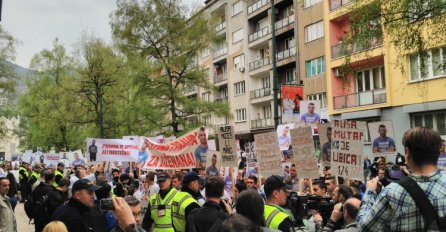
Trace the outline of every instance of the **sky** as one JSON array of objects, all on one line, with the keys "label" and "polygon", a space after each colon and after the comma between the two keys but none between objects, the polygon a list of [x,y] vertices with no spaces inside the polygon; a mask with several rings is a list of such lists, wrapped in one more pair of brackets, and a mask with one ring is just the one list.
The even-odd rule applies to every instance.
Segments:
[{"label": "sky", "polygon": [[[51,49],[54,39],[58,38],[60,43],[64,45],[69,52],[73,51],[82,34],[86,32],[94,35],[109,43],[112,42],[109,20],[110,13],[116,9],[116,1],[112,0],[3,0],[1,24],[4,29],[20,42],[16,47],[16,59],[12,62],[28,69],[32,57],[44,49]],[[196,5],[205,1],[203,0],[181,0],[187,4]]]}]

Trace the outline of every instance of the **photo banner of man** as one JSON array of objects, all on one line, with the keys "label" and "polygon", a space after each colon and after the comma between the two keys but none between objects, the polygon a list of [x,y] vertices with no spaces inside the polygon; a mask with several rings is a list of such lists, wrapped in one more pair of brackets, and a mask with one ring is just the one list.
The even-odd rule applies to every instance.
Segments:
[{"label": "photo banner of man", "polygon": [[321,124],[318,124],[317,127],[318,128],[320,145],[321,153],[320,162],[322,162],[323,166],[330,166],[331,152],[332,132],[332,127],[331,123],[325,123]]},{"label": "photo banner of man", "polygon": [[219,148],[221,156],[222,164],[223,167],[237,167],[238,165],[237,153],[237,149],[234,131],[234,127],[233,126],[225,125],[227,126],[222,126],[218,127],[218,134]]},{"label": "photo banner of man", "polygon": [[59,155],[61,154],[54,154],[47,153],[49,154],[44,154],[44,161],[43,163],[47,165],[48,168],[57,167],[57,165],[60,161],[61,156]]},{"label": "photo banner of man", "polygon": [[301,102],[303,99],[303,87],[301,86],[283,85],[281,88],[282,113],[282,122],[285,123],[295,123],[299,121],[301,119],[299,118],[300,112],[300,106]]},{"label": "photo banner of man", "polygon": [[320,121],[320,101],[316,100],[312,100],[310,101],[302,101],[300,105],[300,113],[301,111],[300,117],[300,121],[305,123],[308,124],[318,124]]},{"label": "photo banner of man", "polygon": [[360,121],[334,120],[332,123],[332,135],[331,158],[331,173],[336,176],[340,176],[363,181],[363,158],[364,138],[366,131],[366,123]]},{"label": "photo banner of man", "polygon": [[220,174],[220,169],[222,162],[220,155],[220,152],[216,151],[212,151],[210,149],[207,153],[206,162],[206,168],[205,170],[206,174],[206,178],[208,177],[215,176],[219,176]]},{"label": "photo banner of man", "polygon": [[278,124],[277,131],[279,148],[281,152],[282,156],[283,161],[288,161],[292,159],[293,155],[293,153],[291,143],[291,139],[290,130],[295,128],[294,127],[294,123],[289,123],[291,124],[279,125]]},{"label": "photo banner of man", "polygon": [[91,146],[96,146],[96,153],[93,157],[90,152],[90,157],[95,159],[91,162],[102,161],[109,161],[132,162],[138,162],[138,150],[139,152],[138,142],[133,140],[115,139],[103,139],[87,138],[87,151],[91,151]]},{"label": "photo banner of man", "polygon": [[293,162],[296,166],[297,176],[300,178],[309,178],[314,179],[319,178],[319,174],[318,167],[317,158],[315,154],[315,147],[312,133],[312,129],[309,125],[305,127],[303,127],[292,129],[291,132],[293,151]]},{"label": "photo banner of man", "polygon": [[371,138],[372,146],[372,151],[375,157],[379,156],[396,155],[396,147],[394,139],[394,134],[393,125],[391,121],[381,121],[379,122],[368,123],[369,133]]},{"label": "photo banner of man", "polygon": [[267,177],[271,175],[282,175],[283,172],[282,167],[282,159],[280,153],[278,142],[278,137],[276,132],[267,132],[269,133],[255,134],[254,139],[256,144],[257,162],[260,175]]},{"label": "photo banner of man", "polygon": [[[148,151],[149,156],[143,168],[152,169],[171,169],[194,168],[198,166],[200,167],[204,167],[206,163],[206,155],[208,151],[207,140],[205,128],[198,128],[169,143],[156,143],[149,140],[145,140],[144,146]],[[204,162],[200,162],[202,158]]]}]

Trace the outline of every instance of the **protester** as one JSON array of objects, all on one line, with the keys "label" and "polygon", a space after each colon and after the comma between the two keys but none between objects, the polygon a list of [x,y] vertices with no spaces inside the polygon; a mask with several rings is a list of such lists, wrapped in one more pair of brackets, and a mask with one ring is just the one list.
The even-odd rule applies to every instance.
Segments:
[{"label": "protester", "polygon": [[48,224],[50,221],[50,216],[51,216],[48,212],[46,207],[44,198],[48,198],[48,193],[55,191],[55,188],[51,185],[54,181],[54,172],[50,170],[45,170],[41,175],[44,177],[44,181],[42,182],[32,191],[31,196],[33,201],[32,203],[35,208],[34,220],[35,228],[35,232],[41,232],[47,223]]},{"label": "protester", "polygon": [[43,232],[68,232],[67,228],[64,223],[63,223],[59,221],[53,221],[46,225],[44,229],[43,228]]},{"label": "protester", "polygon": [[334,190],[337,186],[336,182],[335,177],[331,176],[325,178],[326,189],[327,189],[326,195],[327,197],[331,197],[333,196],[333,192]]},{"label": "protester", "polygon": [[440,153],[437,164],[438,168],[446,171],[446,143],[444,139],[442,139],[442,143],[440,151]]},{"label": "protester", "polygon": [[48,215],[51,216],[54,211],[65,202],[68,200],[68,188],[70,184],[69,180],[65,178],[64,178],[59,181],[58,185],[55,190],[56,191],[52,191],[48,192]]},{"label": "protester", "polygon": [[159,192],[160,188],[160,187],[155,181],[155,173],[151,172],[149,172],[146,176],[146,180],[145,187],[146,195],[150,198],[155,194]]},{"label": "protester", "polygon": [[173,223],[175,231],[179,231],[181,232],[186,231],[187,226],[186,219],[191,211],[196,208],[200,208],[200,205],[197,200],[201,196],[199,192],[200,188],[199,181],[200,178],[196,172],[190,172],[183,177],[183,183],[181,191],[177,193],[173,199],[172,206],[172,211]]},{"label": "protester", "polygon": [[326,197],[327,195],[327,187],[325,183],[321,180],[318,180],[313,182],[313,194],[317,195],[321,197]]},{"label": "protester", "polygon": [[260,227],[258,226],[253,222],[247,218],[239,214],[232,214],[225,222],[221,228],[221,232],[260,232],[262,231]]},{"label": "protester", "polygon": [[178,190],[182,189],[181,188],[182,182],[182,178],[181,173],[177,173],[173,175],[171,179],[171,183],[174,188]]},{"label": "protester", "polygon": [[[362,205],[358,214],[357,219],[359,230],[364,231],[425,231],[427,226],[418,204],[414,200],[404,187],[397,183],[391,183],[386,187],[377,196],[378,177],[367,182],[367,189],[362,201]],[[403,144],[405,151],[405,155],[407,166],[411,169],[412,173],[409,177],[416,182],[411,186],[412,190],[417,185],[424,191],[427,202],[432,204],[434,210],[438,217],[444,216],[446,211],[446,203],[437,199],[446,199],[446,193],[444,190],[446,186],[446,174],[437,168],[437,163],[440,151],[440,147],[442,142],[439,133],[427,127],[416,127],[407,131],[403,137]]]},{"label": "protester", "polygon": [[[136,197],[130,196],[128,196],[124,198],[125,202],[127,203],[131,210],[131,213],[134,218],[135,222],[135,226],[134,230],[142,230],[141,225],[141,210],[140,201],[135,198]],[[115,219],[118,221],[117,226],[110,232],[126,232],[128,231],[125,224],[121,223],[119,219],[118,215],[115,214]]]},{"label": "protester", "polygon": [[247,190],[249,191],[243,191],[239,196],[236,203],[236,208],[237,214],[243,215],[245,217],[249,219],[258,226],[260,227],[264,226],[265,223],[264,218],[264,208],[265,208],[263,199],[261,197],[256,191],[252,190]]},{"label": "protester", "polygon": [[8,179],[10,183],[10,187],[8,192],[7,195],[9,199],[13,212],[17,204],[17,197],[19,186],[14,175],[10,172],[8,172],[8,173],[6,176]]},{"label": "protester", "polygon": [[249,175],[245,182],[247,186],[248,189],[256,190],[262,197],[264,199],[266,199],[264,192],[263,192],[257,187],[258,183],[258,178],[256,176],[252,175]]},{"label": "protester", "polygon": [[117,221],[118,221],[118,225],[121,230],[121,231],[128,232],[145,232],[144,230],[137,225],[136,217],[134,215],[137,208],[137,207],[132,208],[123,198],[117,197],[112,199],[114,207],[113,214]]},{"label": "protester", "polygon": [[284,179],[280,176],[274,175],[267,178],[266,182],[264,187],[266,196],[266,203],[264,207],[264,218],[266,227],[272,229],[286,231],[290,231],[293,227],[293,222],[291,218],[285,211],[281,206],[285,206],[287,198],[287,194],[285,188]]},{"label": "protester", "polygon": [[10,184],[10,183],[7,177],[0,177],[0,209],[0,231],[9,232],[17,232],[17,227],[15,215],[11,205],[8,199],[7,193],[9,192]]},{"label": "protester", "polygon": [[78,166],[74,166],[74,172],[75,170],[74,176],[73,174],[70,178],[71,187],[70,185],[69,190],[68,192],[70,198],[72,194],[72,188],[74,184],[77,180],[86,178],[87,174],[86,172],[86,168],[85,167],[81,165],[76,165]]},{"label": "protester", "polygon": [[[328,222],[326,226],[322,230],[322,217],[318,214],[314,214],[314,221],[316,224],[316,232],[330,232],[334,231],[339,232],[357,232],[358,230],[356,220],[357,215],[360,207],[361,201],[355,198],[349,198],[344,204],[340,203],[336,204]],[[344,222],[341,230],[335,229],[336,225],[342,218]]]},{"label": "protester", "polygon": [[233,188],[233,196],[232,205],[233,211],[236,206],[236,202],[238,198],[239,194],[246,190],[247,190],[247,188],[246,184],[242,181],[237,181]]},{"label": "protester", "polygon": [[335,204],[340,203],[344,204],[346,200],[352,197],[353,197],[353,193],[350,187],[345,185],[339,185],[338,188],[337,186],[333,192],[333,194],[332,199]]},{"label": "protester", "polygon": [[367,155],[364,155],[364,163],[363,167],[364,175],[363,173],[364,177],[364,182],[366,182],[367,181],[370,174],[371,170],[370,170],[372,165],[370,160],[369,159]]}]

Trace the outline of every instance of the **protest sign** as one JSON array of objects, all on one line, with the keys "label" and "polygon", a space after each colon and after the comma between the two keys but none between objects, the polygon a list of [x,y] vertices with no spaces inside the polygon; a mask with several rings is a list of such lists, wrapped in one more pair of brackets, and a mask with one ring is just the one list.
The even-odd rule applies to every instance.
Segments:
[{"label": "protest sign", "polygon": [[[204,146],[201,146],[199,135],[200,135],[200,129],[196,129],[183,136],[171,142],[167,143],[158,143],[148,140],[145,141],[145,146],[148,151],[149,155],[144,167],[150,169],[169,169],[194,168],[198,163],[200,166],[202,153],[207,154],[207,143],[204,143]],[[204,137],[202,142],[207,142],[206,137]],[[203,166],[206,165],[204,161]],[[196,154],[198,157],[196,160]],[[197,162],[199,158],[200,160]]]},{"label": "protest sign", "polygon": [[330,166],[331,151],[332,131],[331,123],[327,123],[325,124],[318,124],[317,127],[318,128],[320,145],[321,153],[320,161],[322,162],[324,166]]},{"label": "protest sign", "polygon": [[210,151],[210,149],[207,153],[206,162],[206,177],[211,176],[219,176],[220,172],[220,169],[222,161],[220,156],[220,152],[216,151]]},{"label": "protest sign", "polygon": [[305,127],[301,127],[291,130],[292,143],[293,151],[293,161],[296,166],[297,176],[300,178],[310,178],[314,179],[319,177],[317,158],[315,154],[315,150],[313,138],[312,133],[312,129],[309,125]]},{"label": "protest sign", "polygon": [[245,153],[244,154],[246,158],[246,164],[248,168],[257,166],[257,155],[255,151],[255,143],[253,142],[248,142],[244,144],[245,149]]},{"label": "protest sign", "polygon": [[[133,140],[115,139],[97,139],[87,138],[87,151],[89,151],[90,161],[109,161],[132,162],[138,162],[138,153],[139,149],[138,146],[138,142]],[[91,146],[95,146],[96,152],[93,157]]]},{"label": "protest sign", "polygon": [[270,133],[255,134],[254,137],[256,144],[257,163],[258,165],[260,175],[264,176],[277,175],[282,175],[283,171],[282,169],[281,154],[278,143],[278,137],[276,132],[268,132]]},{"label": "protest sign", "polygon": [[363,180],[363,162],[364,134],[366,131],[366,122],[341,120],[334,120],[332,123],[332,135],[331,158],[331,169],[332,175],[335,175],[359,180]]},{"label": "protest sign", "polygon": [[394,134],[393,125],[391,121],[381,121],[379,122],[368,123],[369,133],[371,138],[372,146],[372,151],[375,157],[379,156],[396,155],[396,147],[394,139]]},{"label": "protest sign", "polygon": [[237,149],[235,141],[234,127],[232,126],[226,125],[228,126],[222,126],[218,127],[218,134],[219,148],[221,156],[222,166],[225,167],[235,167],[238,165],[237,154]]},{"label": "protest sign", "polygon": [[48,153],[50,154],[44,154],[44,161],[43,163],[47,165],[49,166],[47,167],[56,167],[57,165],[60,161],[60,156],[61,155],[57,154],[52,153],[54,154]]}]

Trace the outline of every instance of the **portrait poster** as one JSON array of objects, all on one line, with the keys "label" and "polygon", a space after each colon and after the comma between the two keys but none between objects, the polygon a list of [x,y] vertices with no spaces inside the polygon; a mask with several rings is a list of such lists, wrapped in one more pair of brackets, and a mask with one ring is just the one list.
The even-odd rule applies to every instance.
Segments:
[{"label": "portrait poster", "polygon": [[293,152],[291,144],[291,137],[290,130],[295,128],[294,127],[294,123],[288,123],[290,124],[278,125],[277,130],[278,142],[281,155],[283,160],[287,161],[291,160],[293,156]]},{"label": "portrait poster", "polygon": [[[222,163],[221,156],[219,151],[213,151],[209,150],[206,155],[206,163],[205,168],[206,166],[205,172],[206,170],[206,176],[219,176],[220,172],[220,168]],[[210,175],[207,174],[209,173]]]},{"label": "portrait poster", "polygon": [[320,158],[320,162],[322,162],[323,166],[330,166],[331,152],[332,131],[331,123],[323,123],[317,125],[318,130],[319,134],[320,148],[321,153]]},{"label": "portrait poster", "polygon": [[372,151],[375,157],[379,156],[396,155],[396,148],[393,125],[391,121],[381,121],[377,122],[368,123],[369,134],[370,136],[370,140],[372,144]]},{"label": "portrait poster", "polygon": [[320,121],[320,101],[318,100],[312,100],[306,101],[308,100],[304,101],[301,101],[300,106],[300,121],[306,124],[318,124]]},{"label": "portrait poster", "polygon": [[301,86],[286,85],[282,85],[281,90],[281,101],[282,103],[281,107],[282,113],[282,123],[295,123],[299,121],[300,110],[300,106],[301,102],[303,99],[303,87]]}]

